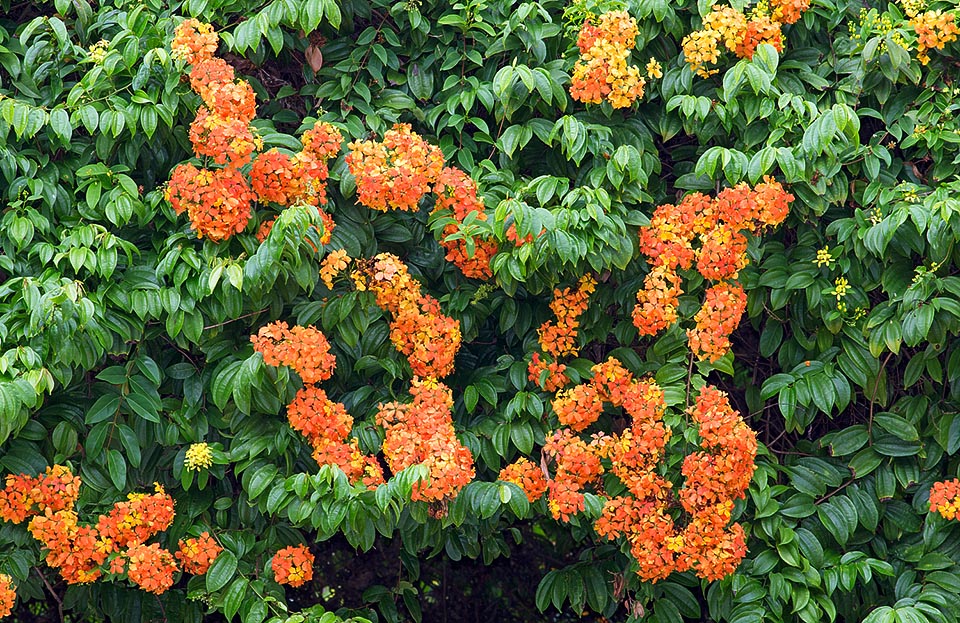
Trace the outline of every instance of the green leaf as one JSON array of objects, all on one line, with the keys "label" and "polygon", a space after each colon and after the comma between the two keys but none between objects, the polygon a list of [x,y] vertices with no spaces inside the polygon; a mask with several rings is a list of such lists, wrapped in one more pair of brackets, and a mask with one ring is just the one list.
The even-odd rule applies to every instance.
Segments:
[{"label": "green leaf", "polygon": [[126,462],[122,454],[118,450],[110,449],[107,454],[108,470],[111,480],[118,491],[124,491],[126,486],[127,473]]},{"label": "green leaf", "polygon": [[206,590],[211,593],[218,591],[229,583],[234,577],[237,570],[238,562],[236,556],[229,550],[225,549],[217,557],[208,570],[206,576]]}]

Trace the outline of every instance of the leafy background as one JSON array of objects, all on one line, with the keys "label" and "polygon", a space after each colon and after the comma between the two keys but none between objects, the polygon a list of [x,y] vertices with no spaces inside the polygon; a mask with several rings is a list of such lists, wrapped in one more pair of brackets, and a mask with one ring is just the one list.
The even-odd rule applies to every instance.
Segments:
[{"label": "leafy background", "polygon": [[[160,600],[117,584],[65,587],[43,566],[40,551],[22,528],[0,524],[0,571],[16,578],[21,602],[13,620],[223,620],[297,620],[287,609],[321,621],[353,616],[386,621],[472,620],[476,612],[501,620],[646,620],[951,622],[960,614],[960,528],[927,512],[930,484],[958,475],[960,371],[959,218],[957,44],[949,45],[924,67],[892,37],[912,35],[897,4],[819,0],[786,33],[783,54],[762,46],[752,61],[727,59],[713,79],[696,78],[684,64],[679,44],[711,4],[646,0],[623,3],[642,25],[634,62],[656,57],[665,69],[638,106],[622,111],[578,105],[567,94],[579,14],[611,7],[555,2],[388,2],[359,0],[0,2],[0,464],[4,473],[35,473],[56,462],[70,462],[84,479],[81,506],[93,512],[159,480],[177,499],[177,520],[164,537],[172,544],[195,524],[215,530],[230,553],[207,577],[182,582]],[[183,15],[212,22],[224,37],[220,52],[258,90],[258,129],[266,145],[296,148],[298,131],[322,117],[357,139],[407,121],[477,179],[494,218],[487,227],[500,238],[511,221],[522,235],[547,230],[535,243],[498,254],[491,285],[468,280],[444,260],[427,214],[374,213],[356,205],[342,156],[332,167],[331,211],[338,224],[331,246],[358,256],[397,252],[465,330],[453,379],[456,428],[477,459],[478,476],[436,521],[408,498],[413,472],[375,493],[353,489],[328,467],[317,471],[305,442],[286,425],[282,411],[298,384],[253,356],[248,335],[275,318],[319,326],[333,341],[339,372],[325,387],[359,420],[355,431],[367,451],[380,446],[372,412],[402,392],[410,372],[389,343],[383,315],[355,293],[319,285],[307,210],[289,209],[263,246],[249,232],[221,245],[199,241],[161,198],[160,185],[190,151],[186,133],[197,103],[168,52],[172,29]],[[536,327],[549,317],[549,291],[591,270],[602,281],[582,322],[580,373],[613,353],[637,374],[652,373],[677,404],[708,379],[726,390],[762,440],[757,476],[736,513],[748,529],[750,553],[735,575],[709,585],[684,574],[654,585],[640,585],[619,548],[595,543],[588,522],[558,525],[511,486],[494,483],[498,470],[519,455],[535,454],[551,424],[550,396],[527,382],[525,357],[536,348]],[[636,256],[636,230],[656,206],[687,192],[760,179],[772,173],[797,197],[786,225],[750,245],[751,265],[741,275],[749,296],[748,316],[734,335],[734,356],[691,367],[681,332],[640,340],[628,316],[647,267]],[[316,581],[302,589],[283,591],[265,570],[276,548],[310,542],[318,560]],[[183,470],[184,449],[198,440],[215,444],[217,464],[199,481]],[[884,32],[859,17],[863,7],[891,17],[895,32]],[[835,281],[842,276],[851,286],[839,309]],[[109,41],[102,62],[91,59],[90,45]],[[689,318],[700,303],[690,295],[681,310]],[[833,261],[818,266],[815,253],[826,246]]]}]

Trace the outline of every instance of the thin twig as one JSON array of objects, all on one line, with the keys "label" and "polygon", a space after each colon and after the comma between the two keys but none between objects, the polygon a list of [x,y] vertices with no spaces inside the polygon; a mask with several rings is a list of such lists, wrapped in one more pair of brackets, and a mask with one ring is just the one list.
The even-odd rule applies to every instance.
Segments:
[{"label": "thin twig", "polygon": [[34,569],[41,579],[53,597],[57,605],[58,613],[58,618],[62,623],[64,620],[62,600],[45,577],[38,567],[34,567]]}]

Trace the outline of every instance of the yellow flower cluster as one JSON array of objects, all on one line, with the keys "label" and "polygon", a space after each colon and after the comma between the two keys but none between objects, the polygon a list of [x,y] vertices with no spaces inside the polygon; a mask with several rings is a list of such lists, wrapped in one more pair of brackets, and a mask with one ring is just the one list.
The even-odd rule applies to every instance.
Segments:
[{"label": "yellow flower cluster", "polygon": [[[864,31],[884,37],[893,31],[892,39],[896,44],[905,49],[909,49],[908,44],[904,39],[901,31],[895,30],[893,21],[889,13],[878,14],[876,9],[867,10],[865,7],[860,9],[858,24],[850,23],[848,28],[852,39],[857,40],[861,39]],[[884,38],[878,47],[878,53],[886,52],[886,42]]]},{"label": "yellow flower cluster", "polygon": [[900,0],[900,3],[906,15],[911,18],[915,17],[925,8],[926,4],[925,0]]},{"label": "yellow flower cluster", "polygon": [[185,466],[188,471],[191,470],[198,471],[209,468],[213,463],[213,458],[211,450],[207,443],[195,443],[190,445],[186,452],[185,459]]},{"label": "yellow flower cluster", "polygon": [[714,5],[711,12],[703,17],[703,28],[684,37],[682,44],[684,56],[692,71],[703,77],[709,77],[719,71],[710,65],[716,64],[722,51],[721,46],[741,58],[752,58],[757,47],[762,43],[770,44],[779,51],[783,49],[781,25],[795,23],[809,6],[809,0],[761,0],[748,15],[730,6]]}]

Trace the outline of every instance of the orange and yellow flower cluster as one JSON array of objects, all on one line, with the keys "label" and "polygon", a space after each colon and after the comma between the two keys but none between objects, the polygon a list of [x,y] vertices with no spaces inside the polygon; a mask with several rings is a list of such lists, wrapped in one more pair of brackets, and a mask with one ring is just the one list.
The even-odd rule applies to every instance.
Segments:
[{"label": "orange and yellow flower cluster", "polygon": [[178,544],[178,550],[175,555],[176,559],[180,561],[184,571],[196,575],[204,575],[223,549],[205,530],[199,537],[193,538],[181,539]]},{"label": "orange and yellow flower cluster", "polygon": [[[444,167],[434,188],[437,197],[434,212],[447,211],[458,222],[448,224],[443,231],[444,238],[459,231],[457,223],[463,223],[470,214],[475,214],[475,220],[486,221],[487,217],[482,199],[477,195],[477,185],[468,174],[455,167]],[[479,279],[489,279],[493,275],[489,262],[498,250],[497,242],[491,239],[474,241],[472,258],[468,251],[466,239],[456,239],[449,241],[442,240],[441,245],[447,250],[446,259],[456,265],[467,277]]]},{"label": "orange and yellow flower cluster", "polygon": [[410,125],[398,123],[385,133],[382,141],[359,141],[348,144],[350,151],[346,158],[350,173],[356,178],[358,201],[369,208],[384,211],[391,209],[416,211],[422,198],[438,180],[443,168],[443,154],[439,148],[431,145],[413,131]]},{"label": "orange and yellow flower cluster", "polygon": [[[570,92],[573,99],[585,103],[601,104],[605,99],[615,108],[627,108],[643,96],[646,82],[637,66],[629,64],[629,58],[639,33],[637,21],[625,11],[604,12],[594,24],[591,20],[584,21],[577,43],[581,55],[574,67]],[[658,77],[661,73],[660,66],[652,58],[646,72],[649,78]]]},{"label": "orange and yellow flower cluster", "polygon": [[274,555],[271,565],[277,583],[298,587],[310,581],[313,576],[313,566],[315,558],[306,546],[289,546],[280,550]]},{"label": "orange and yellow flower cluster", "polygon": [[956,519],[960,513],[960,479],[953,479],[953,480],[938,482],[934,484],[930,491],[929,497],[930,511],[938,513],[946,519],[951,520]]},{"label": "orange and yellow flower cluster", "polygon": [[429,469],[429,476],[415,484],[410,499],[432,502],[442,502],[456,496],[459,491],[475,477],[472,453],[462,445],[456,435],[452,420],[453,394],[448,387],[434,378],[421,379],[413,378],[410,390],[414,400],[410,403],[391,402],[379,405],[375,421],[386,429],[382,452],[393,473],[414,465],[423,465]]},{"label": "orange and yellow flower cluster", "polygon": [[498,480],[514,483],[522,489],[531,503],[541,498],[548,488],[548,482],[541,468],[525,457],[521,457],[506,467],[499,472]]},{"label": "orange and yellow flower cluster", "polygon": [[[666,408],[663,391],[654,381],[636,379],[615,358],[594,366],[591,381],[558,393],[552,405],[562,427],[548,435],[543,454],[554,462],[554,477],[547,482],[548,506],[554,518],[565,521],[585,508],[584,490],[591,485],[599,485],[599,477],[607,470],[624,484],[628,492],[608,499],[594,527],[599,536],[611,539],[625,537],[638,564],[641,579],[654,582],[668,577],[672,572],[692,570],[705,580],[719,579],[733,572],[747,551],[742,526],[730,523],[733,501],[743,497],[755,470],[756,436],[730,404],[725,394],[713,387],[705,386],[688,412],[699,429],[702,450],[686,456],[680,469],[685,482],[678,492],[657,470],[672,434],[663,421]],[[623,409],[631,418],[630,426],[617,435],[595,434],[588,443],[578,435],[600,418],[606,403]],[[519,484],[533,500],[537,498],[535,467],[522,461],[501,472],[501,479]],[[690,517],[682,527],[674,521],[678,506]]]},{"label": "orange and yellow flower cluster", "polygon": [[946,44],[955,41],[960,30],[957,26],[954,13],[936,10],[917,14],[910,19],[909,23],[916,33],[917,39],[917,57],[921,64],[928,65],[930,58],[927,50],[935,49],[942,50]]},{"label": "orange and yellow flower cluster", "polygon": [[252,154],[263,145],[249,125],[256,112],[255,95],[249,83],[236,80],[231,66],[223,60],[215,57],[218,39],[211,26],[190,18],[177,27],[171,47],[173,57],[185,59],[190,67],[190,85],[201,97],[203,104],[190,128],[189,136],[196,156],[207,158],[224,168],[200,169],[188,163],[177,165],[166,188],[166,197],[177,214],[186,212],[198,237],[207,237],[214,241],[222,241],[243,230],[251,216],[251,204],[255,197],[239,168],[249,163]]},{"label": "orange and yellow flower cluster", "polygon": [[329,379],[335,369],[335,357],[330,352],[330,345],[323,333],[311,327],[294,326],[291,330],[285,322],[277,321],[261,328],[256,336],[250,336],[255,351],[262,354],[265,363],[272,366],[288,366],[298,373],[305,384],[314,384]]},{"label": "orange and yellow flower cluster", "polygon": [[363,291],[367,290],[375,294],[376,305],[393,316],[390,326],[391,340],[396,348],[407,357],[414,375],[423,378],[444,378],[453,371],[455,356],[461,344],[460,322],[441,313],[439,302],[432,296],[422,293],[420,283],[410,275],[406,266],[397,256],[387,253],[381,253],[371,259],[357,260],[357,267],[352,276],[357,289]]},{"label": "orange and yellow flower cluster", "polygon": [[538,329],[538,339],[542,350],[547,356],[541,358],[539,353],[534,353],[528,368],[528,378],[539,385],[542,372],[547,371],[543,386],[548,391],[558,391],[570,381],[565,374],[566,366],[556,360],[561,357],[579,354],[576,344],[577,332],[580,324],[579,318],[588,306],[589,295],[595,291],[597,281],[590,275],[584,275],[579,281],[576,288],[555,289],[550,307],[556,317],[556,321],[546,321]]},{"label": "orange and yellow flower cluster", "polygon": [[[173,500],[158,484],[154,494],[129,494],[127,500],[116,503],[107,514],[99,516],[95,524],[82,524],[74,508],[79,494],[80,480],[67,468],[59,465],[47,469],[46,473],[37,477],[22,475],[7,475],[5,488],[0,493],[0,516],[3,520],[19,523],[29,518],[28,530],[46,551],[45,562],[58,570],[67,584],[91,583],[107,573],[117,576],[125,573],[130,581],[146,591],[161,594],[171,587],[178,569],[173,554],[156,544],[146,545],[146,541],[171,525],[175,514]],[[181,541],[181,550],[177,555],[188,572],[203,573],[221,549],[212,542],[184,549]]]},{"label": "orange and yellow flower cluster", "polygon": [[782,25],[795,23],[809,7],[809,0],[761,0],[750,12],[749,16],[730,6],[714,5],[712,11],[703,18],[703,28],[688,35],[682,41],[684,56],[692,71],[703,77],[709,77],[720,70],[710,67],[718,62],[721,52],[721,46],[738,57],[751,59],[760,43],[770,44],[781,52],[783,48]]},{"label": "orange and yellow flower cluster", "polygon": [[371,259],[359,261],[353,279],[358,289],[372,291],[378,306],[391,314],[390,333],[394,346],[407,357],[414,375],[411,385],[412,403],[392,402],[380,405],[375,421],[386,429],[383,450],[388,466],[395,473],[414,464],[423,464],[429,468],[429,476],[415,485],[411,499],[441,502],[453,497],[474,477],[473,456],[457,439],[452,421],[452,397],[450,389],[438,380],[453,372],[455,356],[461,344],[460,322],[441,313],[439,302],[430,295],[421,293],[421,284],[410,275],[405,265],[393,254],[380,254]]},{"label": "orange and yellow flower cluster", "polygon": [[6,476],[4,489],[0,490],[0,519],[17,524],[48,509],[52,512],[56,512],[72,508],[79,497],[80,478],[73,475],[70,469],[63,466],[57,465],[47,468],[45,474],[35,477],[23,474],[17,475],[11,474]]},{"label": "orange and yellow flower cluster", "polygon": [[[729,336],[738,324],[746,305],[745,292],[735,281],[740,270],[747,265],[747,239],[745,234],[780,224],[787,215],[793,196],[785,191],[780,183],[767,177],[753,189],[745,183],[723,190],[713,199],[700,193],[688,194],[677,205],[665,204],[656,208],[649,225],[640,229],[640,249],[652,266],[637,297],[638,302],[633,312],[633,320],[641,335],[653,335],[677,322],[679,297],[683,292],[678,271],[696,266],[698,272],[713,285],[707,289],[704,303],[694,318],[696,327],[686,330],[690,347],[700,360],[716,361],[730,350]],[[694,248],[693,241],[699,241],[699,248]]]},{"label": "orange and yellow flower cluster", "polygon": [[[236,79],[234,69],[223,59],[215,57],[218,37],[210,25],[189,18],[177,27],[171,47],[173,57],[183,59],[188,63],[190,84],[203,102],[188,132],[195,155],[216,168],[200,168],[188,163],[178,165],[172,173],[165,195],[177,214],[186,212],[197,235],[217,242],[225,240],[244,229],[249,221],[253,202],[274,203],[282,207],[303,203],[319,207],[326,204],[327,161],[339,152],[343,139],[338,129],[326,122],[318,122],[301,137],[302,150],[291,157],[275,148],[254,157],[264,146],[250,123],[256,115],[255,93],[248,82]],[[334,222],[321,211],[324,222],[323,244],[327,244]],[[249,184],[241,170],[252,161]],[[259,231],[261,241],[269,231],[269,223]]]},{"label": "orange and yellow flower cluster", "polygon": [[[382,450],[386,463],[394,473],[416,464],[426,465],[430,475],[414,487],[412,499],[440,502],[453,496],[474,477],[473,456],[457,439],[452,421],[452,398],[450,389],[438,381],[452,372],[461,337],[459,321],[441,314],[439,302],[430,295],[422,293],[420,283],[410,275],[406,266],[393,254],[380,254],[371,259],[357,261],[352,277],[358,290],[372,292],[379,307],[391,314],[390,336],[397,350],[406,355],[415,376],[411,384],[412,403],[393,402],[380,405],[376,419],[386,432]],[[314,448],[314,458],[321,464],[331,464],[340,467],[354,483],[361,480],[370,488],[384,482],[382,470],[375,457],[362,455],[355,439],[347,440],[354,422],[341,403],[330,400],[324,391],[312,384],[330,378],[336,361],[328,352],[328,346],[316,347],[319,330],[300,328],[288,331],[282,322],[265,327],[251,339],[268,364],[291,366],[300,373],[306,385],[288,406],[288,418],[292,427],[306,437]],[[331,253],[324,261],[320,275],[328,285],[349,266],[350,258],[343,251]],[[290,337],[294,333],[309,336],[312,347]],[[309,370],[306,378],[301,370]]]},{"label": "orange and yellow flower cluster", "polygon": [[0,619],[12,613],[14,604],[16,597],[16,593],[11,576],[4,574],[0,574]]}]

